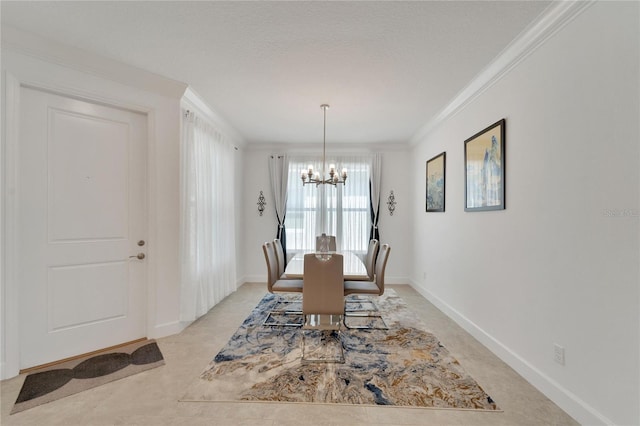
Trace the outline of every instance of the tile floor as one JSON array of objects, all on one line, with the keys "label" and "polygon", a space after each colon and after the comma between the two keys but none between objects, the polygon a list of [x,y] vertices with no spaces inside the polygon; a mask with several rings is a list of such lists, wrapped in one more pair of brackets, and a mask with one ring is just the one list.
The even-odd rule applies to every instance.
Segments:
[{"label": "tile floor", "polygon": [[164,366],[9,416],[25,375],[0,382],[1,412],[0,424],[4,426],[15,425],[208,425],[259,426],[342,425],[356,426],[391,425],[577,425],[575,421],[409,286],[405,285],[392,286],[458,360],[504,411],[490,412],[399,408],[266,403],[234,403],[178,402],[190,383],[198,376],[215,354],[219,351],[266,292],[266,284],[247,283],[180,334],[157,340],[166,362]]}]

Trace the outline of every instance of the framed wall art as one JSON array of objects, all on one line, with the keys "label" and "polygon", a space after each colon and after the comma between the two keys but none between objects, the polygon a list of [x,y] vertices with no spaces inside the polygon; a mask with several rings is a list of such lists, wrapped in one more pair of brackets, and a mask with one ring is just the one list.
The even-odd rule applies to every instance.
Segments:
[{"label": "framed wall art", "polygon": [[468,139],[464,143],[465,179],[465,211],[476,211],[499,210],[505,209],[505,119],[501,119]]},{"label": "framed wall art", "polygon": [[445,191],[446,151],[426,161],[426,212],[445,212]]}]

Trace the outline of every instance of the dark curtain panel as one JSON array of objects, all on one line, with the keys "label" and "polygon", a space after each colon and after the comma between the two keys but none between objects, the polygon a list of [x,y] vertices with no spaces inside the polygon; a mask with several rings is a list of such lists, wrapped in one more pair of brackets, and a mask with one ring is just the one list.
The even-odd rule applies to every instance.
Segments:
[{"label": "dark curtain panel", "polygon": [[283,249],[285,264],[286,264],[287,255],[286,248],[286,240],[285,223],[285,219],[284,215],[282,220],[280,220],[279,215],[276,213],[277,218],[278,222],[277,233],[276,237],[280,240]]},{"label": "dark curtain panel", "polygon": [[370,213],[372,224],[370,234],[370,239],[376,239],[380,241],[378,226],[379,210],[379,202],[377,206],[373,206],[373,201],[371,195],[371,183],[369,184],[370,206]]},{"label": "dark curtain panel", "polygon": [[286,155],[271,155],[269,158],[269,167],[270,181],[274,199],[274,204],[276,215],[278,222],[276,233],[276,238],[280,239],[286,262],[286,243],[285,222],[287,198],[288,180],[288,167],[289,162]]}]

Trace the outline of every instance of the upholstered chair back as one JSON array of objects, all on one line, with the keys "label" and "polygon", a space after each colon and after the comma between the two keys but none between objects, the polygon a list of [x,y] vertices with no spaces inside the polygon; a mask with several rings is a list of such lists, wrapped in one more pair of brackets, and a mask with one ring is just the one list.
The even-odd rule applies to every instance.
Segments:
[{"label": "upholstered chair back", "polygon": [[305,315],[316,314],[327,314],[342,315],[344,312],[343,265],[343,256],[340,254],[332,254],[329,256],[318,256],[315,254],[305,254],[304,259],[303,298],[303,312]]}]

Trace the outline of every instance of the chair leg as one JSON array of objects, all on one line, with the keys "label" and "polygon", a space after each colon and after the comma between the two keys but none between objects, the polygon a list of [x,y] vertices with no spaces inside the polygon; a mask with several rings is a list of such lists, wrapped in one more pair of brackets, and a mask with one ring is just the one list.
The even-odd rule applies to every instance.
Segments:
[{"label": "chair leg", "polygon": [[[382,315],[378,314],[378,309],[374,302],[366,299],[360,300],[355,295],[355,300],[345,300],[345,313],[344,324],[347,329],[373,329],[388,330],[388,327],[383,318]],[[363,324],[357,325],[349,325],[348,318],[357,318],[362,320]],[[352,307],[348,308],[351,303]]]},{"label": "chair leg", "polygon": [[290,301],[285,299],[278,302],[278,304],[291,305],[298,304],[297,309],[290,309],[290,306],[284,309],[275,309],[270,311],[263,322],[262,326],[269,326],[302,327],[304,323],[304,318],[301,309],[301,300],[294,300]]},{"label": "chair leg", "polygon": [[[346,329],[360,329],[383,330],[388,330],[389,328],[381,315],[373,315],[366,313],[355,313],[349,314],[349,313],[345,315],[344,322]],[[349,324],[349,318],[357,318],[361,320],[364,324]]]},{"label": "chair leg", "polygon": [[339,330],[343,322],[343,315],[337,314],[308,314],[304,316],[304,322],[303,329],[320,330]]},{"label": "chair leg", "polygon": [[[297,327],[302,327],[304,324],[304,317],[301,311],[270,311],[264,321],[262,325],[267,326],[274,326]],[[279,317],[283,317],[285,319],[275,319]]]},{"label": "chair leg", "polygon": [[302,364],[317,363],[345,363],[344,348],[342,343],[340,330],[328,330],[304,330],[302,338]]},{"label": "chair leg", "polygon": [[359,299],[357,295],[356,297],[351,296],[350,299],[348,297],[345,301],[345,312],[349,313],[360,312],[377,312],[378,310],[377,306],[373,301],[365,299]]}]

